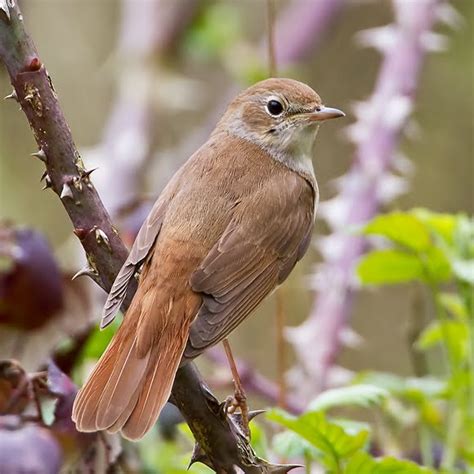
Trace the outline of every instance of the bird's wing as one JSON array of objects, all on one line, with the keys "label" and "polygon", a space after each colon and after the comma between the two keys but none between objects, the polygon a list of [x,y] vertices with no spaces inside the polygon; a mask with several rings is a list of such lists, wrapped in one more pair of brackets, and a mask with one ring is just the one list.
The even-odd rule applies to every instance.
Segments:
[{"label": "bird's wing", "polygon": [[224,338],[249,315],[274,288],[285,280],[298,260],[302,258],[309,245],[313,224],[315,193],[309,183],[295,174],[289,172],[285,182],[276,182],[236,205],[233,217],[223,235],[192,275],[190,280],[192,289],[202,295],[203,303],[191,327],[189,341],[183,357],[190,359],[195,357],[208,347],[215,344]]},{"label": "bird's wing", "polygon": [[102,317],[100,327],[104,328],[110,324],[114,319],[126,295],[128,286],[136,271],[149,255],[151,249],[159,234],[169,199],[165,191],[155,204],[147,218],[144,222],[138,234],[127,259],[118,274],[113,284],[103,309]]}]

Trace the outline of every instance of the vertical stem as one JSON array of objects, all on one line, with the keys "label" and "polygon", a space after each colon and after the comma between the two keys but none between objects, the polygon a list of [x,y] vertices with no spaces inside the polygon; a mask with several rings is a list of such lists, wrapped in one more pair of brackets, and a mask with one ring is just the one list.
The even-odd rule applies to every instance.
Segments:
[{"label": "vertical stem", "polygon": [[470,285],[463,282],[459,282],[458,286],[460,294],[462,295],[467,312],[468,326],[469,338],[468,343],[469,359],[468,363],[470,378],[470,383],[469,406],[468,404],[469,414],[473,423],[474,419],[474,309],[473,305],[474,295],[474,288]]},{"label": "vertical stem", "polygon": [[420,427],[420,446],[422,461],[423,465],[427,467],[433,467],[433,456],[431,438],[430,432],[428,426],[423,422],[421,422]]},{"label": "vertical stem", "polygon": [[284,336],[285,319],[284,300],[284,290],[280,287],[276,292],[276,336],[277,358],[277,372],[279,392],[278,401],[278,405],[282,408],[287,409],[287,390],[285,374],[286,366],[286,346]]},{"label": "vertical stem", "polygon": [[275,14],[275,5],[274,0],[267,0],[267,46],[268,50],[269,72],[269,76],[274,78],[277,73],[276,59],[275,46],[274,36]]},{"label": "vertical stem", "polygon": [[456,401],[455,399],[449,406],[449,421],[447,425],[447,430],[446,441],[441,463],[441,468],[446,470],[446,472],[451,472],[455,464],[456,458],[457,446],[463,421],[463,416],[462,409]]},{"label": "vertical stem", "polygon": [[[450,472],[456,462],[457,447],[460,436],[463,423],[463,413],[462,409],[464,393],[458,389],[449,401],[447,415],[448,420],[447,427],[446,441],[440,466]],[[456,378],[459,370],[463,371],[463,366],[459,367],[453,356],[452,342],[446,327],[443,323],[449,321],[449,317],[441,303],[439,297],[440,291],[438,286],[433,283],[431,288],[436,310],[436,315],[441,325],[441,331],[443,339],[447,365],[447,378]]]},{"label": "vertical stem", "polygon": [[[285,319],[283,291],[280,286],[276,292],[276,337],[277,359],[277,375],[279,390],[279,394],[278,405],[283,408],[286,408],[286,394],[287,390],[285,377],[286,363],[286,347],[284,335]],[[275,4],[274,0],[267,0],[267,37],[268,59],[268,67],[269,77],[275,77],[277,74],[275,36]]]}]

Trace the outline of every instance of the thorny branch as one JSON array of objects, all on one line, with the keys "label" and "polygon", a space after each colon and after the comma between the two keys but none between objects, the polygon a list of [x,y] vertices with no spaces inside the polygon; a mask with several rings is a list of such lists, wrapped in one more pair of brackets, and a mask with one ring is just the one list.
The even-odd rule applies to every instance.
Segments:
[{"label": "thorny branch", "polygon": [[315,302],[310,317],[301,325],[288,331],[288,337],[298,356],[310,393],[305,394],[309,399],[325,388],[329,372],[332,367],[341,344],[342,331],[349,316],[355,284],[353,274],[356,262],[365,250],[364,238],[348,234],[347,229],[363,224],[376,214],[380,207],[406,190],[405,178],[393,174],[394,168],[402,171],[407,168],[405,159],[397,153],[397,147],[402,133],[411,115],[420,72],[426,52],[440,47],[440,37],[430,31],[444,2],[440,0],[429,0],[417,2],[406,2],[394,0],[396,23],[364,32],[359,36],[363,42],[380,50],[384,57],[373,93],[368,100],[356,106],[357,122],[350,127],[348,135],[356,146],[353,165],[347,174],[337,181],[339,194],[331,200],[321,203],[319,212],[327,221],[332,231],[330,236],[319,239],[318,245],[325,262],[314,276]]},{"label": "thorny branch", "polygon": [[[0,3],[0,58],[7,68],[14,90],[10,97],[18,101],[29,122],[39,148],[35,156],[44,162],[46,167],[45,187],[50,188],[58,195],[74,226],[74,231],[85,250],[89,265],[84,271],[106,291],[110,289],[112,282],[127,255],[127,251],[112,224],[109,216],[90,180],[90,171],[85,168],[73,140],[72,135],[61,109],[49,75],[41,62],[34,44],[24,28],[22,15],[14,0]],[[193,460],[204,462],[220,473],[234,473],[238,467],[246,473],[275,472],[288,472],[293,466],[270,465],[256,456],[246,438],[241,435],[238,419],[227,416],[226,412],[206,387],[194,365],[190,363],[178,371],[172,395],[173,401],[178,406],[193,432],[197,442]]]}]

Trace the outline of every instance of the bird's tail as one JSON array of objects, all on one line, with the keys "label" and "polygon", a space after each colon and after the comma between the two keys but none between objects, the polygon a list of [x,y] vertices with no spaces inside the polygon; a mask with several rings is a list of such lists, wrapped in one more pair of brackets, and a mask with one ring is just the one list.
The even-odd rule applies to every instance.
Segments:
[{"label": "bird's tail", "polygon": [[163,300],[156,293],[160,290],[144,289],[139,287],[125,318],[111,342],[75,399],[72,416],[78,430],[87,432],[103,430],[110,432],[121,431],[124,437],[133,440],[141,438],[156,421],[162,408],[168,400],[179,364],[188,339],[189,329],[195,307],[184,295],[177,300],[169,299],[167,305],[157,304]]}]

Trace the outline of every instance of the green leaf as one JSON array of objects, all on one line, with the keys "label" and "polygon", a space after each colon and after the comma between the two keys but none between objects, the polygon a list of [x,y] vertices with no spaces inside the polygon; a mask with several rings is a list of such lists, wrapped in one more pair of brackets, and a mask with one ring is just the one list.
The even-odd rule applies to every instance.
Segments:
[{"label": "green leaf", "polygon": [[309,442],[293,431],[285,431],[275,435],[272,440],[272,444],[274,452],[283,458],[291,459],[300,458],[310,458],[316,460],[319,455],[319,451],[314,448]]},{"label": "green leaf", "polygon": [[432,399],[442,396],[446,388],[446,383],[438,378],[428,376],[424,377],[408,377],[406,378],[389,373],[372,371],[359,373],[356,378],[358,382],[369,384],[385,389],[392,395],[405,398],[412,401],[418,401],[424,399]]},{"label": "green leaf", "polygon": [[364,234],[372,234],[381,235],[400,245],[419,252],[427,249],[431,244],[431,240],[429,232],[426,227],[415,215],[399,212],[395,212],[377,216],[364,227]]},{"label": "green leaf", "polygon": [[104,330],[99,330],[101,329],[97,326],[89,337],[81,353],[80,360],[88,359],[99,359],[105,350],[117,329],[120,325],[121,319],[122,318],[116,317],[112,324]]},{"label": "green leaf", "polygon": [[388,391],[382,388],[373,385],[363,384],[359,384],[350,386],[327,390],[319,395],[309,404],[308,411],[324,411],[335,406],[348,405],[357,405],[366,407],[378,405],[389,395]]},{"label": "green leaf", "polygon": [[341,462],[345,459],[349,457],[364,446],[368,435],[368,431],[362,431],[355,435],[349,435],[338,425],[327,420],[323,414],[319,412],[312,412],[306,413],[297,418],[291,416],[281,410],[276,409],[269,411],[267,418],[286,427],[301,436],[322,453],[321,461],[327,469],[334,470],[340,470]]},{"label": "green leaf", "polygon": [[422,257],[427,278],[423,279],[432,282],[440,283],[449,280],[451,276],[451,265],[448,259],[442,249],[438,247],[431,247],[427,252],[422,255]]},{"label": "green leaf", "polygon": [[349,461],[344,471],[344,474],[428,474],[433,473],[433,471],[410,461],[398,459],[391,457],[385,457],[378,459],[373,458],[365,452],[358,452]]},{"label": "green leaf", "polygon": [[257,422],[253,421],[250,423],[251,437],[251,444],[257,455],[261,458],[268,458],[268,445],[266,435],[264,429]]},{"label": "green leaf", "polygon": [[465,321],[468,315],[468,311],[462,299],[458,294],[444,292],[439,295],[439,301],[441,305],[460,321]]},{"label": "green leaf", "polygon": [[186,34],[183,42],[186,49],[193,54],[203,57],[209,58],[213,58],[223,54],[231,48],[235,46],[241,36],[241,16],[238,9],[233,4],[219,3],[208,5],[203,11]]},{"label": "green leaf", "polygon": [[399,250],[389,249],[377,250],[368,253],[360,260],[357,269],[357,274],[363,284],[390,284],[401,283],[416,280],[423,280],[425,276],[423,266],[420,260],[414,255],[409,254]]},{"label": "green leaf", "polygon": [[457,216],[451,214],[441,213],[437,213],[421,208],[416,208],[411,211],[411,214],[415,216],[430,228],[430,230],[442,238],[446,243],[451,244],[453,240],[454,233],[457,223]]},{"label": "green leaf", "polygon": [[433,321],[422,331],[416,343],[416,347],[422,350],[427,350],[439,344],[447,344],[448,349],[454,360],[459,363],[463,361],[467,355],[468,339],[468,328],[464,323],[453,320],[448,320],[444,321]]}]

